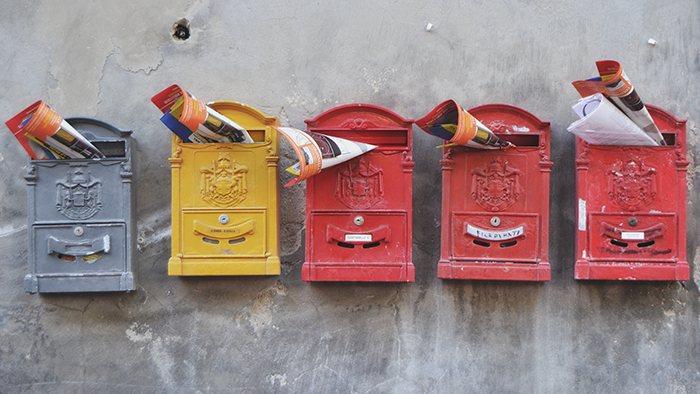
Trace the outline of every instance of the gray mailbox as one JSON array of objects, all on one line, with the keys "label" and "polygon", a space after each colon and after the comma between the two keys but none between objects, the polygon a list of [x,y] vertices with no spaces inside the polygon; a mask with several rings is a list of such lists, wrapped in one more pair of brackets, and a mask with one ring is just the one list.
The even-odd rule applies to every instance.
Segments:
[{"label": "gray mailbox", "polygon": [[29,247],[28,251],[29,271],[25,279],[25,291],[30,293],[131,291],[136,288],[132,267],[133,255],[133,225],[134,201],[132,187],[133,166],[130,136],[131,131],[124,131],[100,120],[89,118],[67,118],[69,123],[105,154],[106,158],[100,159],[32,160],[25,178],[28,186],[27,202]]}]

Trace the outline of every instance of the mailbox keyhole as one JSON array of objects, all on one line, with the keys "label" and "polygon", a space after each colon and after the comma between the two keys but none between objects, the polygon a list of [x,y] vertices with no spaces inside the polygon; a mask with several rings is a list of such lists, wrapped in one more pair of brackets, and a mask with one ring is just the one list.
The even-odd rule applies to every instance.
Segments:
[{"label": "mailbox keyhole", "polygon": [[490,247],[490,243],[475,239],[474,238],[473,243],[476,245],[484,247]]}]

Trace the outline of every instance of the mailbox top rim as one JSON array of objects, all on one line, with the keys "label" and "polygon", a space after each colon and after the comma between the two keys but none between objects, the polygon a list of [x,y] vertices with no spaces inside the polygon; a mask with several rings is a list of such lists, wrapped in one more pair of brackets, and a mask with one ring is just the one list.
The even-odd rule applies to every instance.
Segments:
[{"label": "mailbox top rim", "polygon": [[[377,125],[383,128],[394,127],[399,127],[411,129],[414,119],[407,119],[390,110],[383,107],[371,104],[359,103],[352,103],[338,106],[325,111],[314,118],[304,120],[308,128],[312,128],[327,127],[330,122],[343,115],[355,113],[365,113],[369,114],[373,113],[382,115],[390,120],[393,124],[387,124]],[[348,120],[347,115],[342,118]]]},{"label": "mailbox top rim", "polygon": [[513,112],[529,120],[539,130],[544,130],[550,127],[551,123],[548,121],[544,121],[539,118],[530,112],[522,108],[513,105],[501,103],[490,103],[472,107],[466,111],[478,119],[480,115],[489,113],[506,112]]},{"label": "mailbox top rim", "polygon": [[[96,135],[95,131],[108,131],[119,137],[127,137],[132,134],[132,130],[124,130],[102,120],[90,117],[69,117],[64,119],[72,126],[81,133],[85,132],[89,132],[98,138],[110,138],[109,134],[102,135],[98,132]],[[88,140],[93,141],[89,137]]]},{"label": "mailbox top rim", "polygon": [[[206,104],[216,111],[227,110],[236,112],[250,116],[260,122],[260,126],[273,126],[278,124],[278,119],[272,116],[268,116],[256,108],[246,104],[234,101],[226,100],[218,100],[209,102]],[[236,121],[236,119],[232,119],[230,120]],[[226,116],[223,112],[222,115]]]}]

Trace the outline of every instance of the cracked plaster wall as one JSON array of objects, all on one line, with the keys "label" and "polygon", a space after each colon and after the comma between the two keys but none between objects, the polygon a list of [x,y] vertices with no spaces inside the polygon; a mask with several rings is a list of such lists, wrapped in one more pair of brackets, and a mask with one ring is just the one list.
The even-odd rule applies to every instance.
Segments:
[{"label": "cracked plaster wall", "polygon": [[[464,392],[534,393],[625,392],[692,393],[700,386],[700,276],[696,267],[700,261],[697,151],[700,116],[700,6],[696,1],[573,2],[504,0],[500,2],[392,1],[327,2],[186,0],[137,2],[43,1],[9,1],[1,15],[0,116],[4,121],[41,98],[64,117],[93,116],[134,132],[138,230],[136,262],[139,290],[133,293],[34,295],[23,293],[22,280],[26,272],[26,157],[7,129],[0,129],[0,257],[0,392],[130,392],[149,393],[206,392],[441,393]],[[550,254],[552,282],[539,284],[437,280],[440,235],[440,152],[434,139],[419,131],[414,134],[414,260],[417,280],[411,284],[303,283],[299,272],[304,259],[304,185],[281,191],[282,274],[274,277],[168,278],[167,261],[170,256],[170,137],[149,97],[175,82],[205,101],[232,100],[248,103],[285,124],[304,129],[303,121],[341,104],[363,102],[383,106],[406,118],[418,118],[449,97],[468,107],[496,101],[520,106],[552,124],[552,174],[551,187]],[[655,104],[688,121],[688,253],[693,279],[683,283],[577,282],[573,280],[575,206],[573,137],[564,130],[575,118],[567,103],[577,96],[569,82],[594,75],[596,59],[619,59],[645,102]],[[170,29],[181,17],[190,20],[191,36],[186,42],[172,39]],[[280,168],[293,164],[294,153],[284,146]]]}]

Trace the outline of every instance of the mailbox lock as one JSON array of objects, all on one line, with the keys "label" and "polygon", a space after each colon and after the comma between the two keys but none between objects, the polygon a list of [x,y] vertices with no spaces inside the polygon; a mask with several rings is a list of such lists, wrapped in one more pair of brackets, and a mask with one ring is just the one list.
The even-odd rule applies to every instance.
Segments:
[{"label": "mailbox lock", "polygon": [[73,231],[76,236],[82,236],[84,234],[84,230],[83,227],[79,226],[76,226]]},{"label": "mailbox lock", "polygon": [[491,226],[498,227],[500,225],[501,221],[499,217],[495,216],[490,219]]},{"label": "mailbox lock", "polygon": [[229,222],[229,218],[228,215],[224,214],[221,214],[218,219],[218,221],[222,224],[227,224]]},{"label": "mailbox lock", "polygon": [[361,226],[364,222],[364,218],[362,216],[358,215],[353,220],[354,224],[358,226]]},{"label": "mailbox lock", "polygon": [[628,219],[628,224],[633,227],[638,225],[638,219],[636,217],[632,217]]}]

